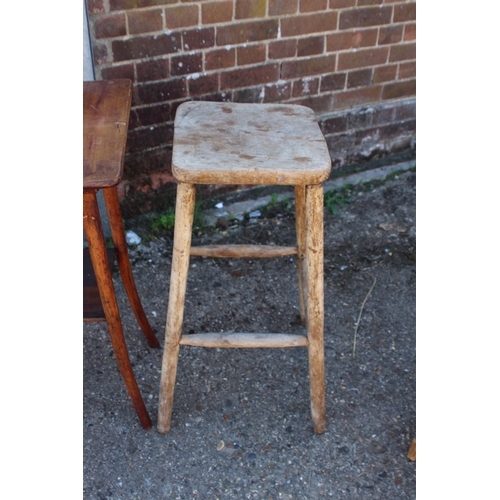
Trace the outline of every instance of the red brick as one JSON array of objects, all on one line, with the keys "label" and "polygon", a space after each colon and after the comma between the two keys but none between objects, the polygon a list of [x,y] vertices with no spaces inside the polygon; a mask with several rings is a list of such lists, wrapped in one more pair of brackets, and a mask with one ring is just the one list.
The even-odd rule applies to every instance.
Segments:
[{"label": "red brick", "polygon": [[336,29],[337,25],[337,12],[327,12],[318,14],[295,16],[297,17],[287,17],[281,19],[281,35],[285,37],[290,36],[296,36],[310,33],[325,32],[330,32]]},{"label": "red brick", "polygon": [[328,0],[300,0],[300,12],[308,12],[326,10],[328,2]]},{"label": "red brick", "polygon": [[325,36],[318,36],[316,37],[309,37],[297,40],[297,56],[299,57],[322,54],[324,50],[325,42]]},{"label": "red brick", "polygon": [[356,0],[330,0],[330,1],[329,5],[330,9],[337,9],[353,7],[356,5]]},{"label": "red brick", "polygon": [[171,159],[171,147],[169,148],[165,148],[127,154],[125,158],[125,173],[128,179],[135,178],[148,173],[158,171],[169,167]]},{"label": "red brick", "polygon": [[321,92],[336,90],[341,90],[345,88],[346,78],[346,73],[333,73],[335,74],[324,75],[321,79]]},{"label": "red brick", "polygon": [[294,81],[293,83],[292,96],[295,97],[299,97],[318,94],[320,78],[318,77],[314,78],[306,78]]},{"label": "red brick", "polygon": [[329,117],[319,122],[322,131],[324,135],[328,135],[337,133],[344,132],[348,129],[348,115],[344,114],[338,116]]},{"label": "red brick", "polygon": [[104,0],[86,0],[87,5],[87,9],[89,14],[102,13],[105,11],[104,6]]},{"label": "red brick", "polygon": [[294,104],[299,104],[310,108],[318,114],[325,113],[332,111],[332,96],[330,95],[321,95],[319,96],[310,96],[294,102]]},{"label": "red brick", "polygon": [[357,0],[357,5],[358,7],[374,5],[379,5],[383,3],[383,0]]},{"label": "red brick", "polygon": [[128,13],[129,33],[132,34],[138,34],[156,31],[160,31],[163,25],[162,12],[159,8],[154,10],[138,11],[133,11]]},{"label": "red brick", "polygon": [[397,67],[396,63],[393,65],[387,65],[381,66],[374,68],[374,72],[373,83],[381,83],[394,80],[396,79]]},{"label": "red brick", "polygon": [[132,10],[145,7],[149,7],[153,6],[177,3],[177,0],[109,0],[110,6],[110,11],[121,10]]},{"label": "red brick", "polygon": [[413,102],[401,104],[395,108],[395,119],[396,121],[412,119],[416,119],[416,104],[413,100]]},{"label": "red brick", "polygon": [[165,9],[166,23],[167,28],[174,29],[196,25],[197,25],[199,21],[198,10],[199,10],[197,5],[186,5],[184,6],[179,6],[167,8]]},{"label": "red brick", "polygon": [[233,93],[233,102],[246,103],[256,103],[261,102],[264,96],[264,92],[263,87],[257,87],[247,88],[239,90],[235,90]]},{"label": "red brick", "polygon": [[180,33],[174,33],[169,35],[165,34],[156,36],[137,37],[126,40],[112,41],[113,56],[115,61],[121,61],[135,59],[139,59],[177,52],[181,50],[181,38]]},{"label": "red brick", "polygon": [[236,0],[235,11],[235,19],[243,19],[264,17],[266,14],[266,0]]},{"label": "red brick", "polygon": [[378,40],[378,45],[392,44],[401,42],[404,26],[402,25],[393,25],[389,26],[380,28]]},{"label": "red brick", "polygon": [[171,74],[174,76],[178,76],[201,72],[203,68],[203,57],[202,53],[197,53],[195,54],[187,54],[176,56],[171,58]]},{"label": "red brick", "polygon": [[162,103],[162,104],[150,106],[145,107],[135,108],[135,112],[137,113],[138,121],[138,126],[145,126],[172,121],[171,110],[170,104],[166,103]]},{"label": "red brick", "polygon": [[416,80],[408,80],[406,81],[398,82],[386,84],[384,86],[382,95],[382,99],[394,99],[403,97],[414,96],[416,93]]},{"label": "red brick", "polygon": [[296,51],[297,41],[294,39],[289,39],[285,40],[281,40],[269,43],[269,50],[268,57],[271,59],[281,59],[288,58],[296,56]]},{"label": "red brick", "polygon": [[124,36],[126,35],[126,20],[124,14],[119,14],[115,15],[103,16],[96,19],[95,24],[95,35],[97,39]]},{"label": "red brick", "polygon": [[101,72],[102,78],[103,80],[107,80],[127,78],[133,81],[135,80],[134,72],[134,68],[133,64],[124,64],[126,65],[112,66],[108,68],[103,68]]},{"label": "red brick", "polygon": [[348,73],[347,80],[347,88],[353,88],[370,85],[372,83],[373,69],[369,68],[371,69],[366,69],[351,71]]},{"label": "red brick", "polygon": [[197,75],[192,75],[186,80],[188,81],[189,93],[190,96],[195,96],[199,95],[210,94],[218,91],[219,87],[219,74],[202,75],[195,77]]},{"label": "red brick", "polygon": [[187,95],[187,88],[185,79],[173,79],[166,81],[141,85],[136,87],[137,91],[137,104],[146,104],[169,101],[186,97]]},{"label": "red brick", "polygon": [[329,52],[363,47],[374,46],[376,45],[377,37],[377,29],[369,29],[365,30],[359,30],[347,32],[334,33],[327,36],[327,51]]},{"label": "red brick", "polygon": [[266,61],[266,45],[262,44],[257,45],[253,45],[244,47],[237,47],[237,60],[238,66],[260,63]]},{"label": "red brick", "polygon": [[369,87],[356,89],[333,94],[333,101],[334,109],[337,109],[369,103],[373,103],[379,101],[381,97],[381,86],[371,86]]},{"label": "red brick", "polygon": [[159,59],[161,60],[156,60],[144,62],[139,62],[136,64],[137,72],[137,82],[143,82],[167,79],[170,76],[169,71],[169,59]]},{"label": "red brick", "polygon": [[297,12],[298,0],[269,0],[269,15],[272,16],[282,15],[289,14],[293,14]]},{"label": "red brick", "polygon": [[220,86],[221,90],[232,89],[244,87],[277,81],[279,77],[279,66],[276,64],[272,64],[236,70],[221,73],[220,78]]},{"label": "red brick", "polygon": [[406,44],[394,45],[390,47],[390,56],[389,61],[392,62],[415,59],[416,57],[416,45],[417,44],[413,43]]},{"label": "red brick", "polygon": [[128,133],[127,140],[127,151],[132,151],[138,149],[150,148],[173,141],[173,124],[163,124],[145,128],[133,130]]},{"label": "red brick", "polygon": [[265,93],[263,102],[267,103],[270,102],[282,102],[290,98],[291,94],[291,82],[281,82],[274,84],[268,84],[264,87]]},{"label": "red brick", "polygon": [[398,75],[398,80],[413,78],[416,76],[416,62],[411,62],[407,63],[404,63],[400,64]]},{"label": "red brick", "polygon": [[182,32],[183,40],[183,46],[184,50],[191,50],[214,47],[215,41],[215,28],[204,28],[202,29],[196,29]]},{"label": "red brick", "polygon": [[108,51],[106,45],[96,44],[94,44],[92,53],[93,57],[94,63],[97,66],[109,62]]},{"label": "red brick", "polygon": [[129,121],[128,128],[129,131],[139,127],[139,120],[136,112],[135,109],[131,109],[129,117]]},{"label": "red brick", "polygon": [[413,3],[408,3],[394,6],[394,23],[399,22],[412,21],[416,20],[416,3],[412,2]]},{"label": "red brick", "polygon": [[217,27],[216,44],[220,46],[252,42],[276,38],[278,31],[278,20],[273,19],[269,20],[233,24],[225,26]]},{"label": "red brick", "polygon": [[202,4],[202,22],[204,25],[209,24],[214,24],[219,23],[228,22],[232,20],[233,8],[233,1],[231,0],[229,1],[215,2],[211,2]]},{"label": "red brick", "polygon": [[406,41],[412,41],[416,39],[416,24],[414,23],[410,23],[405,25],[403,40]]},{"label": "red brick", "polygon": [[281,69],[281,78],[288,79],[298,78],[325,73],[331,73],[335,70],[336,54],[332,55],[314,58],[303,59],[283,62]]},{"label": "red brick", "polygon": [[342,11],[340,14],[339,25],[339,29],[349,29],[357,27],[363,27],[387,24],[391,23],[392,11],[392,7],[386,6],[380,7],[370,7],[353,9]]},{"label": "red brick", "polygon": [[207,71],[227,68],[234,67],[236,63],[236,52],[234,48],[229,50],[225,49],[214,50],[205,53],[205,68]]},{"label": "red brick", "polygon": [[386,63],[389,50],[386,46],[382,48],[375,48],[359,50],[354,52],[343,53],[339,54],[338,69],[341,70],[373,66]]}]

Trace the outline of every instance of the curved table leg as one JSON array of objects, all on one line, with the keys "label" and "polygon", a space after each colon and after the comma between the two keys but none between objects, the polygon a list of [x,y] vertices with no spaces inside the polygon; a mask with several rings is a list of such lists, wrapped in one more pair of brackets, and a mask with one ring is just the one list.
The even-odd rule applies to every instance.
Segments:
[{"label": "curved table leg", "polygon": [[131,305],[138,322],[150,346],[155,348],[159,347],[159,343],[152,330],[146,316],[139,297],[131,269],[122,219],[116,187],[102,189],[104,197],[114,244],[120,273]]},{"label": "curved table leg", "polygon": [[119,369],[134,407],[144,429],[150,429],[152,424],[138,387],[129,358],[122,327],[111,275],[108,265],[108,261],[97,202],[95,190],[83,193],[83,223],[91,258],[111,340],[116,357]]}]

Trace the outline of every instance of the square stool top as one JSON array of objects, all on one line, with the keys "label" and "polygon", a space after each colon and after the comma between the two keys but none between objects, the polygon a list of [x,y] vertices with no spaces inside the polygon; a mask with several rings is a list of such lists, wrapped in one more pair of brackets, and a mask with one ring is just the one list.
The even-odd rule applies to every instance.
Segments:
[{"label": "square stool top", "polygon": [[301,185],[318,184],[328,179],[331,169],[331,161],[328,149],[314,112],[305,106],[285,104],[256,104],[192,101],[188,101],[179,106],[175,117],[172,165],[172,171],[175,178],[182,182],[192,184],[256,184]]},{"label": "square stool top", "polygon": [[83,82],[83,188],[104,188],[116,185],[122,177],[132,92],[132,82],[128,79],[118,79],[120,80],[90,81]]}]

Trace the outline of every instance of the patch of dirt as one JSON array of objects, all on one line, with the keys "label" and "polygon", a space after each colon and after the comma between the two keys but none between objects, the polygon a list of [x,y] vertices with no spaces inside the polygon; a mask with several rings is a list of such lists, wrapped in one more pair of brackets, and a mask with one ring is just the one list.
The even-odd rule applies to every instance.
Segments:
[{"label": "patch of dirt", "polygon": [[[416,174],[409,171],[383,183],[373,183],[344,190],[346,202],[334,216],[325,208],[325,356],[328,432],[314,437],[310,417],[307,354],[304,349],[225,349],[181,348],[171,432],[165,436],[141,430],[114,363],[105,325],[85,324],[84,418],[86,498],[102,498],[130,490],[129,498],[191,498],[195,489],[200,498],[242,498],[250,489],[265,488],[265,498],[282,495],[286,498],[415,498],[415,464],[405,457],[415,433],[415,289],[416,253],[415,206]],[[184,333],[231,331],[305,333],[300,323],[296,259],[216,259],[191,257],[184,321]],[[135,279],[147,314],[163,346],[172,246],[172,231],[130,251]],[[293,205],[262,209],[262,218],[226,221],[217,228],[197,230],[192,245],[234,243],[278,245],[295,245]],[[131,311],[118,275],[115,284],[134,370],[154,424],[156,420],[158,387],[162,351],[148,348]],[[215,449],[221,440],[231,444],[225,455]],[[108,478],[120,476],[123,487]]]}]

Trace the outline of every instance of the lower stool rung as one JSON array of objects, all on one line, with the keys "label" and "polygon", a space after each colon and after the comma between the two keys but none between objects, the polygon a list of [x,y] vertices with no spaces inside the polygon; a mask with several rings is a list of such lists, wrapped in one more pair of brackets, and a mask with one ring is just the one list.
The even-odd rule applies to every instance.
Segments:
[{"label": "lower stool rung", "polygon": [[280,348],[289,347],[308,346],[309,342],[306,335],[287,334],[247,333],[205,333],[201,334],[182,335],[179,342],[182,345],[223,348]]},{"label": "lower stool rung", "polygon": [[266,245],[211,245],[207,246],[192,246],[190,249],[190,255],[195,256],[233,258],[268,258],[294,255],[298,254],[297,247],[276,246]]}]

